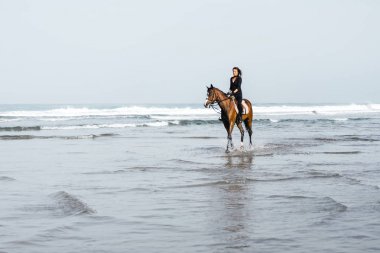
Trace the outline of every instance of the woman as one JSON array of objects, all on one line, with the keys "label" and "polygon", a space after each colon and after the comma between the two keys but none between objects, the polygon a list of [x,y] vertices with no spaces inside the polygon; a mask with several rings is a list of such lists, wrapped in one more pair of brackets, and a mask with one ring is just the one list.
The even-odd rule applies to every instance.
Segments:
[{"label": "woman", "polygon": [[241,88],[242,78],[241,79],[242,71],[237,67],[233,67],[233,75],[230,79],[230,90],[227,95],[234,96],[238,103],[237,107],[238,107],[239,112],[238,114],[237,121],[240,123],[242,120],[242,92]]}]

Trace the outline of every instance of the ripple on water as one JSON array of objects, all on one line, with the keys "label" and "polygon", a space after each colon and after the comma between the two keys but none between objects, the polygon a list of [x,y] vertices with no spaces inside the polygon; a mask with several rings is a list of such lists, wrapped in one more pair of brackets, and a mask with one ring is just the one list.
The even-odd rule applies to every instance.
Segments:
[{"label": "ripple on water", "polygon": [[337,201],[331,197],[328,196],[324,197],[314,197],[299,195],[271,195],[267,197],[270,198],[277,198],[284,199],[288,201],[308,202],[310,203],[303,203],[305,207],[310,207],[310,212],[321,213],[319,212],[337,213],[344,212],[349,208],[345,205]]},{"label": "ripple on water", "polygon": [[11,177],[5,176],[4,176],[0,176],[0,181],[14,181],[17,180]]},{"label": "ripple on water", "polygon": [[21,209],[27,212],[39,213],[43,214],[46,213],[50,214],[54,216],[62,217],[80,215],[88,215],[96,213],[96,211],[88,206],[85,202],[79,199],[79,198],[64,191],[60,191],[49,195],[50,202],[48,199],[48,202],[35,205],[29,205]]},{"label": "ripple on water", "polygon": [[55,201],[56,206],[55,204],[56,209],[60,211],[64,215],[66,216],[71,215],[92,214],[96,212],[95,210],[89,207],[86,203],[82,201],[78,198],[64,191],[60,191],[58,192],[51,195],[51,196]]}]

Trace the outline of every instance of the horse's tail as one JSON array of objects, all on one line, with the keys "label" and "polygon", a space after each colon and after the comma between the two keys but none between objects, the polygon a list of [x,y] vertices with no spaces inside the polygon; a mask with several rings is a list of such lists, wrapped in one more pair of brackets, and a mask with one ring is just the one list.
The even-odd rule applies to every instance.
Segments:
[{"label": "horse's tail", "polygon": [[252,132],[253,116],[253,111],[252,104],[248,99],[244,99],[244,100],[248,107],[249,111],[245,120],[244,119],[244,123],[245,127],[249,134],[250,142],[251,147],[252,145],[252,138],[253,130]]},{"label": "horse's tail", "polygon": [[249,133],[250,137],[252,135],[252,131],[253,115],[252,104],[248,99],[244,99],[244,100],[248,107],[249,111],[247,114],[247,116],[244,121],[244,124],[246,128]]}]

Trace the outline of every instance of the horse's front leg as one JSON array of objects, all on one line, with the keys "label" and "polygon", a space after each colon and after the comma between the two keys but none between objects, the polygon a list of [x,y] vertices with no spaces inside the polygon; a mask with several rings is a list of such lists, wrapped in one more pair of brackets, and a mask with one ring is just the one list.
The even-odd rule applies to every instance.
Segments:
[{"label": "horse's front leg", "polygon": [[230,134],[229,134],[228,134],[227,138],[228,142],[227,140],[226,154],[227,153],[231,152],[229,150],[230,145],[232,150],[232,147],[233,149],[232,138]]},{"label": "horse's front leg", "polygon": [[230,121],[228,134],[230,142],[230,148],[233,149],[234,149],[234,146],[232,140],[232,133],[234,125],[234,122],[232,121]]},{"label": "horse's front leg", "polygon": [[231,122],[228,126],[227,130],[226,128],[228,134],[227,137],[228,141],[227,144],[226,153],[230,152],[229,151],[229,147],[231,149],[235,148],[234,147],[232,140],[232,132],[234,124],[231,124]]},{"label": "horse's front leg", "polygon": [[230,137],[230,148],[233,149],[234,149],[234,147],[232,139],[232,135],[230,135],[229,139]]}]

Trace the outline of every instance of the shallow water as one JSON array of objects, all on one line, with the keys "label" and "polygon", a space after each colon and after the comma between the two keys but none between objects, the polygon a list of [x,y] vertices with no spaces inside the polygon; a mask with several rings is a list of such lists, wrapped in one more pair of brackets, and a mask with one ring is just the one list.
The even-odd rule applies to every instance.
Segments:
[{"label": "shallow water", "polygon": [[[211,110],[192,105],[131,107],[90,105],[77,107],[9,105],[0,107],[0,202],[0,252],[251,252],[379,252],[378,239],[380,232],[380,145],[380,112],[377,105],[366,106],[308,105],[257,105],[254,123],[254,150],[248,150],[247,134],[245,140],[246,152],[236,150],[228,154],[224,152],[226,141],[225,131]],[[239,147],[239,135],[236,128],[233,138],[235,146]]]}]

